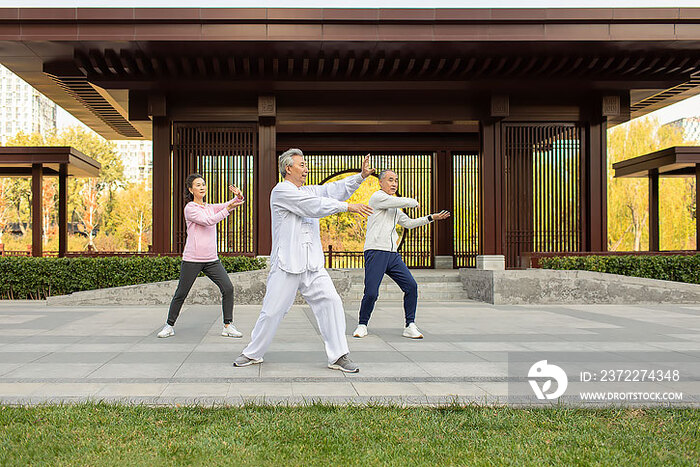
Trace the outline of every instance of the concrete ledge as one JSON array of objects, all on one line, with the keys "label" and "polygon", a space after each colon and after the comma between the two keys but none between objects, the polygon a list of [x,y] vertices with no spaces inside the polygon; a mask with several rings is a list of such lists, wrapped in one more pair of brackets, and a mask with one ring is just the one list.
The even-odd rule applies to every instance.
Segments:
[{"label": "concrete ledge", "polygon": [[[169,305],[177,286],[178,280],[169,281],[87,291],[77,292],[68,295],[48,297],[46,301],[48,306],[75,306],[112,304],[117,305]],[[234,287],[234,304],[239,305],[261,305],[265,294],[268,269],[251,271],[228,274]],[[217,286],[206,277],[197,277],[184,305],[200,304],[209,305],[221,303],[221,295]],[[328,269],[329,273],[342,299],[349,295],[352,283],[351,275],[348,271],[336,269]],[[304,303],[299,295],[295,303],[299,304]]]},{"label": "concrete ledge", "polygon": [[[700,303],[700,285],[664,281],[585,271],[567,271],[536,269],[496,271],[492,270],[460,269],[459,274],[464,290],[463,298],[494,304],[644,304],[667,303]],[[178,282],[178,280],[80,292],[62,296],[49,297],[45,303],[49,306],[132,305],[169,305]],[[228,274],[234,286],[234,299],[236,305],[260,305],[265,294],[268,269]],[[357,290],[363,281],[363,270],[328,269],[329,273],[339,294],[344,301],[357,300]],[[209,305],[220,303],[221,297],[218,288],[207,277],[199,277],[196,281],[185,303]],[[425,283],[424,290],[436,289],[435,285]],[[301,297],[297,296],[296,304],[304,303]],[[430,271],[431,275],[440,276],[438,271]]]},{"label": "concrete ledge", "polygon": [[494,304],[631,304],[700,303],[700,285],[625,276],[587,271],[534,269],[497,271],[489,270],[460,269],[460,276],[468,298]]}]

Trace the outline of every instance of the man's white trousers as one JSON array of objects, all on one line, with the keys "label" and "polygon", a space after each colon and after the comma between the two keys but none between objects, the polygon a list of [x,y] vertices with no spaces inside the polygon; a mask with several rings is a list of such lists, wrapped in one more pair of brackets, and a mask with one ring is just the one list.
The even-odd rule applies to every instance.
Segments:
[{"label": "man's white trousers", "polygon": [[341,298],[338,294],[330,277],[324,268],[317,271],[309,271],[299,274],[290,274],[273,265],[267,280],[267,288],[260,315],[251,334],[251,341],[242,352],[247,358],[257,359],[262,358],[272,341],[280,322],[292,306],[298,290],[309,305],[315,316],[324,342],[329,364],[333,363],[340,357],[349,352],[345,331],[346,327],[344,311]]}]

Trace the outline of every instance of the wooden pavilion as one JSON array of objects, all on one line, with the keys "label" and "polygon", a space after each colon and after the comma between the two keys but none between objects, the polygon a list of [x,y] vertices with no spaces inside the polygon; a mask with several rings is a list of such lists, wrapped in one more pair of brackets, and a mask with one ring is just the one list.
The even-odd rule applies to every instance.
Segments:
[{"label": "wooden pavilion", "polygon": [[67,180],[69,176],[80,177],[97,177],[101,168],[101,164],[72,147],[0,147],[0,177],[31,177],[32,195],[32,256],[40,257],[43,253],[42,248],[43,225],[42,221],[43,177],[50,176],[58,176],[59,186],[58,199],[59,257],[65,256],[67,251]]},{"label": "wooden pavilion", "polygon": [[454,211],[452,219],[406,234],[401,249],[411,267],[474,266],[477,254],[505,255],[508,267],[517,267],[526,252],[567,251],[605,251],[607,242],[606,207],[606,129],[700,92],[700,8],[613,9],[236,9],[203,8],[167,9],[20,9],[0,9],[0,62],[108,139],[153,139],[153,252],[180,252],[185,237],[180,194],[186,174],[200,170],[210,183],[209,201],[220,201],[230,180],[244,187],[249,203],[221,226],[219,251],[262,256],[271,252],[269,193],[278,179],[275,157],[290,146],[303,149],[312,165],[311,182],[320,183],[358,167],[361,154],[373,152],[378,168],[393,167],[400,174],[400,191],[421,201],[419,216],[440,208]]},{"label": "wooden pavilion", "polygon": [[[659,232],[659,210],[660,206],[659,189],[659,177],[695,177],[696,195],[696,206],[700,193],[700,147],[694,146],[692,147],[673,147],[650,153],[613,164],[615,172],[615,177],[627,177],[648,178],[649,182],[649,251],[660,251]],[[700,222],[696,208],[696,250],[700,250]]]}]

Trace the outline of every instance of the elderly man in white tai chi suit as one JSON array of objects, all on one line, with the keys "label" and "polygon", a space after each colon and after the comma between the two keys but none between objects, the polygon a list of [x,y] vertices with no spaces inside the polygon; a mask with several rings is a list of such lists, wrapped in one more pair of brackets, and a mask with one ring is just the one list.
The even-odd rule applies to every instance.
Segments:
[{"label": "elderly man in white tai chi suit", "polygon": [[307,302],[316,317],[327,355],[329,368],[351,373],[359,372],[359,366],[350,360],[345,330],[346,326],[343,305],[331,279],[324,267],[324,256],[320,238],[319,218],[342,212],[354,212],[366,217],[372,213],[372,208],[363,204],[352,204],[345,202],[374,171],[369,164],[369,154],[364,158],[361,173],[336,182],[315,186],[304,186],[308,170],[302,151],[298,149],[290,149],[279,156],[279,170],[285,180],[277,184],[271,193],[270,202],[272,221],[272,247],[266,293],[259,318],[251,334],[251,341],[232,364],[238,367],[261,363],[266,352],[282,319],[290,309],[298,290]]}]

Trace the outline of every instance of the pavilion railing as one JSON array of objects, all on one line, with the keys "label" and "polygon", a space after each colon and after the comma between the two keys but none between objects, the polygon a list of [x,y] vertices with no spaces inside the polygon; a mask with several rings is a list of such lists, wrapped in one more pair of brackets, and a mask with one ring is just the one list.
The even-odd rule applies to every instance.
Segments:
[{"label": "pavilion railing", "polygon": [[332,245],[328,245],[328,249],[325,253],[326,259],[326,268],[364,268],[364,251],[340,251],[334,250]]}]

